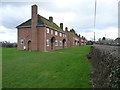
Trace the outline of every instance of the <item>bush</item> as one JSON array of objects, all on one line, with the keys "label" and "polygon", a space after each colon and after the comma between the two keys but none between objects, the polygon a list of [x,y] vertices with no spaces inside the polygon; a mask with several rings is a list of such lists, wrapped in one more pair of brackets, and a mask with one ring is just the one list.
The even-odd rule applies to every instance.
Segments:
[{"label": "bush", "polygon": [[93,68],[93,73],[91,75],[91,80],[93,84],[93,87],[98,88],[120,88],[120,57],[118,51],[116,47],[115,48],[110,46],[106,46],[100,45],[102,46],[95,46],[91,47],[91,50],[88,56],[89,58],[89,60]]},{"label": "bush", "polygon": [[3,42],[0,42],[1,43],[2,43],[2,47],[5,48],[10,48],[17,47],[17,43],[12,43],[5,41]]}]

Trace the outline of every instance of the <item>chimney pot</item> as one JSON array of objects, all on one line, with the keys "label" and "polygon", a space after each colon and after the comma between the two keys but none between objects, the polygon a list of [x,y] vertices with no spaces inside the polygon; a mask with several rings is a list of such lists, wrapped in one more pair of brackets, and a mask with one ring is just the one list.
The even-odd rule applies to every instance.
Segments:
[{"label": "chimney pot", "polygon": [[65,31],[68,32],[68,28],[66,26]]},{"label": "chimney pot", "polygon": [[63,31],[63,23],[60,23],[60,27]]},{"label": "chimney pot", "polygon": [[51,15],[49,18],[50,23],[51,22],[53,22],[53,17]]}]

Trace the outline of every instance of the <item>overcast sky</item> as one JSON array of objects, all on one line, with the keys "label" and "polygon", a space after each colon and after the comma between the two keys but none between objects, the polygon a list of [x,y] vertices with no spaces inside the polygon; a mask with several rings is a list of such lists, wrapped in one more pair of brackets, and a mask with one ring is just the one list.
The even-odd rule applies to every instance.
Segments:
[{"label": "overcast sky", "polygon": [[69,29],[73,28],[79,34],[81,34],[81,36],[85,36],[88,40],[93,40],[93,35],[95,30],[96,34],[96,40],[105,36],[105,33],[107,38],[111,38],[114,39],[118,37],[118,1],[120,0],[97,0],[97,9],[96,24],[96,28],[94,31],[94,6],[95,0],[38,0],[35,2],[34,3],[35,0],[31,0],[31,2],[26,2],[29,0],[21,0],[21,2],[17,2],[16,0],[5,0],[7,1],[2,0],[0,3],[0,41],[4,41],[4,40],[13,42],[17,42],[17,30],[15,27],[25,21],[31,18],[31,5],[35,5],[34,4],[38,5],[38,13],[46,18],[49,18],[49,16],[53,16],[53,20],[58,26],[60,22],[64,24],[64,28],[67,27]]}]

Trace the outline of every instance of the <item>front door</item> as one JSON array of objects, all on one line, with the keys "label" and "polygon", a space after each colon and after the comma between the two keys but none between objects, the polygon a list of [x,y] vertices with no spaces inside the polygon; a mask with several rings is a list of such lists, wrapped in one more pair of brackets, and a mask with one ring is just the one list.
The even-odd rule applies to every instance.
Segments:
[{"label": "front door", "polygon": [[65,42],[63,42],[63,49],[65,45],[64,46]]},{"label": "front door", "polygon": [[53,42],[51,42],[51,50],[53,50]]},{"label": "front door", "polygon": [[28,41],[28,49],[30,52],[31,48],[31,41]]}]

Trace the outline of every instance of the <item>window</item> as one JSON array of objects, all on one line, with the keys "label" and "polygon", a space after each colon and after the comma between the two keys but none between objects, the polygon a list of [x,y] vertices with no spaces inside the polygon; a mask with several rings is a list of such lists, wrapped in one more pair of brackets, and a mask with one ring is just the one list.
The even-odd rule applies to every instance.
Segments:
[{"label": "window", "polygon": [[67,46],[67,43],[65,41],[65,46]]},{"label": "window", "polygon": [[76,44],[77,46],[77,41]]},{"label": "window", "polygon": [[21,43],[22,44],[24,44],[24,40],[22,38]]},{"label": "window", "polygon": [[51,30],[51,34],[53,34],[53,30]]},{"label": "window", "polygon": [[66,35],[65,36],[66,38]]},{"label": "window", "polygon": [[62,33],[60,33],[60,38],[62,35]]},{"label": "window", "polygon": [[46,43],[46,45],[49,46],[49,40],[47,38]]},{"label": "window", "polygon": [[63,36],[64,38],[64,33]]},{"label": "window", "polygon": [[62,46],[62,41],[60,41],[60,46]]},{"label": "window", "polygon": [[56,39],[55,44],[55,46],[58,46],[58,41]]},{"label": "window", "polygon": [[73,44],[74,46],[74,41]]},{"label": "window", "polygon": [[59,32],[55,31],[55,35],[58,35],[58,33]]},{"label": "window", "polygon": [[46,32],[49,33],[49,28],[47,28]]}]

